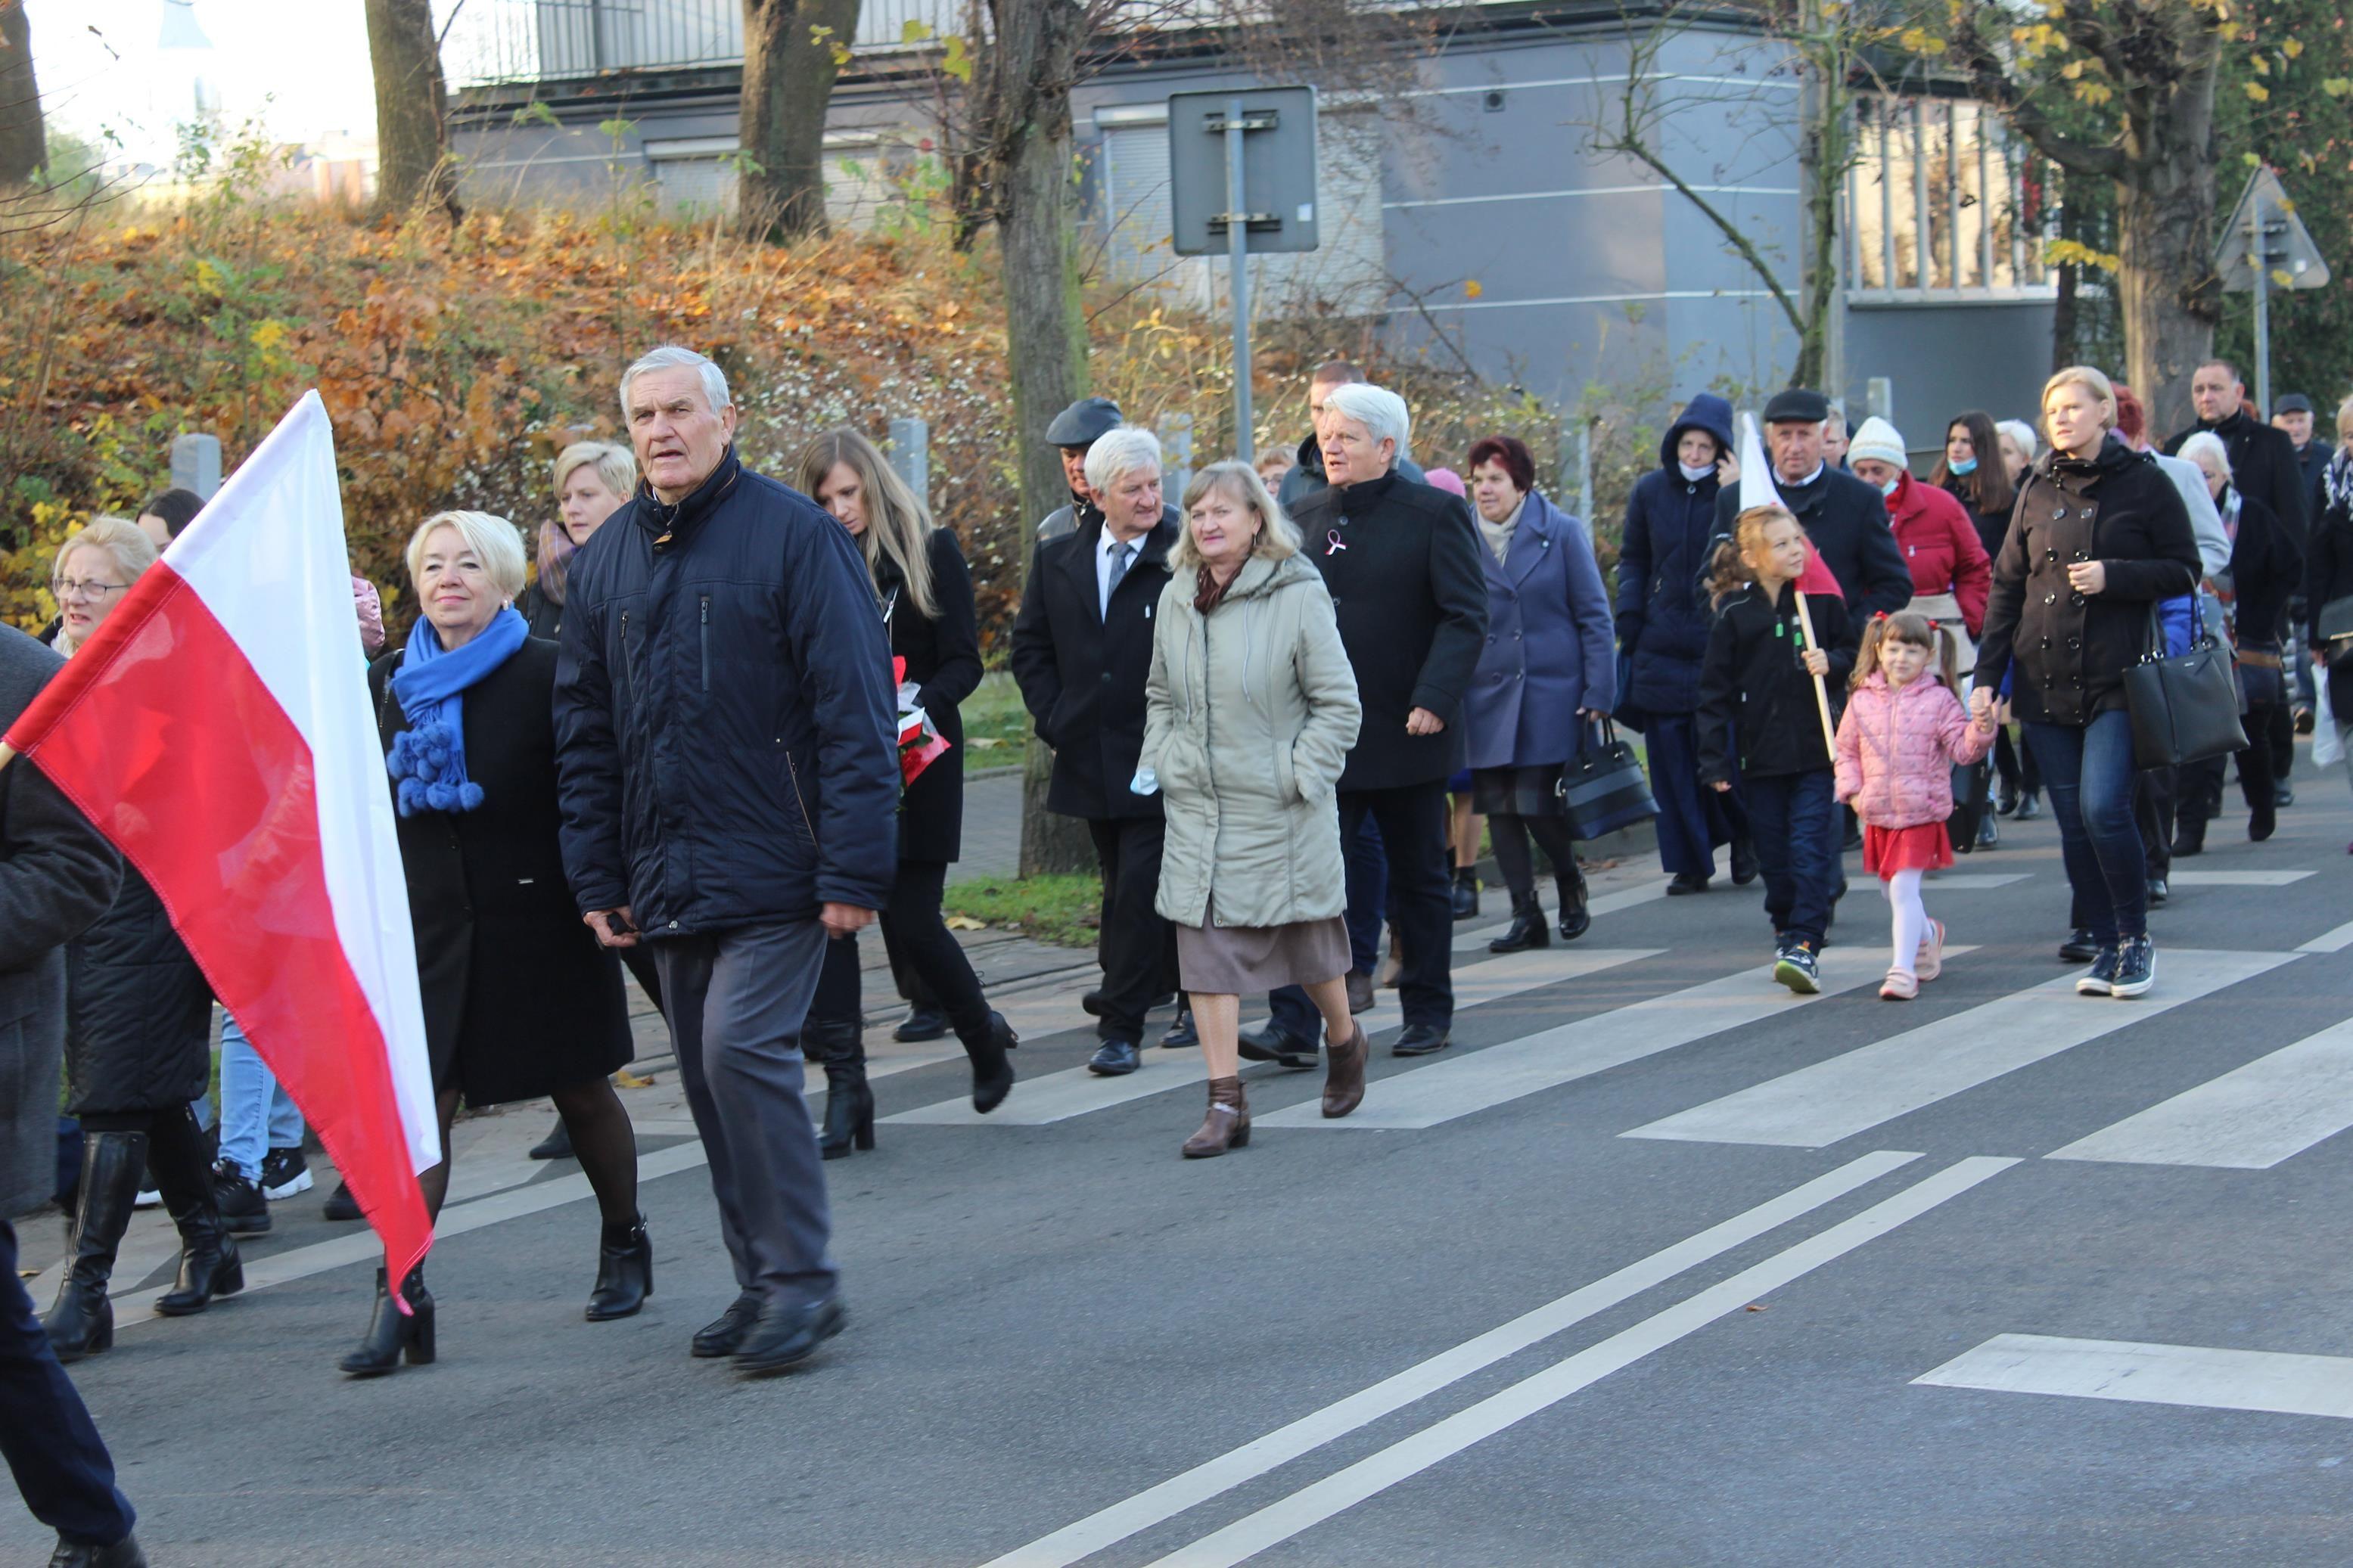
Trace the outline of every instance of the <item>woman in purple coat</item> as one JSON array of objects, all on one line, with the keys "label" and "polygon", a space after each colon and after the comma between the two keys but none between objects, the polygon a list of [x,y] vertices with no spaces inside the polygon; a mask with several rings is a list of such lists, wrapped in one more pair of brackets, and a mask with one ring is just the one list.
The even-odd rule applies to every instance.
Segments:
[{"label": "woman in purple coat", "polygon": [[1616,699],[1612,616],[1589,533],[1581,521],[1563,513],[1534,490],[1534,460],[1525,444],[1499,435],[1475,444],[1467,458],[1490,602],[1486,640],[1464,705],[1475,809],[1488,816],[1496,858],[1512,896],[1514,922],[1490,948],[1498,953],[1546,946],[1549,939],[1527,842],[1532,835],[1553,865],[1559,896],[1559,931],[1572,941],[1589,928],[1585,885],[1575,858],[1568,816],[1556,790],[1565,764],[1581,750],[1587,724],[1609,713]]}]

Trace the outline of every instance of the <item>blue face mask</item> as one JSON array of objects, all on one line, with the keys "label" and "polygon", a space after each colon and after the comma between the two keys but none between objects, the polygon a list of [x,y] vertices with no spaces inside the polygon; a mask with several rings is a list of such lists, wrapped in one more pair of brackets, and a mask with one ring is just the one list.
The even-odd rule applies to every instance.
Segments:
[{"label": "blue face mask", "polygon": [[1699,467],[1683,463],[1678,459],[1678,468],[1683,478],[1690,482],[1695,483],[1716,472],[1715,464]]},{"label": "blue face mask", "polygon": [[1884,497],[1891,500],[1900,487],[1901,481],[1900,474],[1896,479],[1892,479],[1878,487]]},{"label": "blue face mask", "polygon": [[1968,458],[1948,461],[1948,471],[1956,477],[1965,477],[1974,473],[1978,466],[1976,458],[1972,457]]}]

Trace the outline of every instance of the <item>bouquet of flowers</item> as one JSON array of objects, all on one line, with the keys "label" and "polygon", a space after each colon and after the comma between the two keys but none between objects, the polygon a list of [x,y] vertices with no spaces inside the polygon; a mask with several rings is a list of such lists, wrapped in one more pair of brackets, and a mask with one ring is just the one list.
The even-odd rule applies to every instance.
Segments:
[{"label": "bouquet of flowers", "polygon": [[917,700],[921,689],[905,679],[905,658],[893,657],[893,670],[897,687],[897,743],[903,786],[913,784],[924,769],[951,748],[951,743],[940,734],[933,721]]}]

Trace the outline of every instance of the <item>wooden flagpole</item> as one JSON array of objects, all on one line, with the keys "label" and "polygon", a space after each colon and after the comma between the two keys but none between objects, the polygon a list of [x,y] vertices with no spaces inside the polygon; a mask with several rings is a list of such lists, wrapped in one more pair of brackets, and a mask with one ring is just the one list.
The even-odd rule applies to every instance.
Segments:
[{"label": "wooden flagpole", "polygon": [[[1812,677],[1817,698],[1818,712],[1826,746],[1826,754],[1834,766],[1838,754],[1827,696],[1826,677],[1817,675]],[[1807,603],[1809,595],[1793,588],[1798,601],[1798,610],[1808,652],[1817,651],[1819,646]]]}]

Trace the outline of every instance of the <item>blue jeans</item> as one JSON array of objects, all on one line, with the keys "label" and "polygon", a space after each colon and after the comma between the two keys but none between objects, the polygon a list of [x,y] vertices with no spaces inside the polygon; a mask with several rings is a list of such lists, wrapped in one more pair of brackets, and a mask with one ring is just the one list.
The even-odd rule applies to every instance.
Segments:
[{"label": "blue jeans", "polygon": [[1841,816],[1834,796],[1835,774],[1828,769],[1793,774],[1743,778],[1740,787],[1766,890],[1766,910],[1779,940],[1806,942],[1819,950],[1840,880]]},{"label": "blue jeans", "polygon": [[2120,709],[2097,713],[2085,727],[2029,722],[2023,729],[2045,784],[2062,839],[2063,857],[2078,911],[2098,942],[2106,946],[2147,934],[2147,872],[2135,812],[2135,791],[2137,776],[2129,715]]},{"label": "blue jeans", "polygon": [[218,1158],[251,1178],[258,1177],[268,1149],[296,1147],[303,1142],[304,1125],[300,1110],[248,1042],[235,1017],[227,1017],[222,1031],[220,1081],[220,1139]]}]

